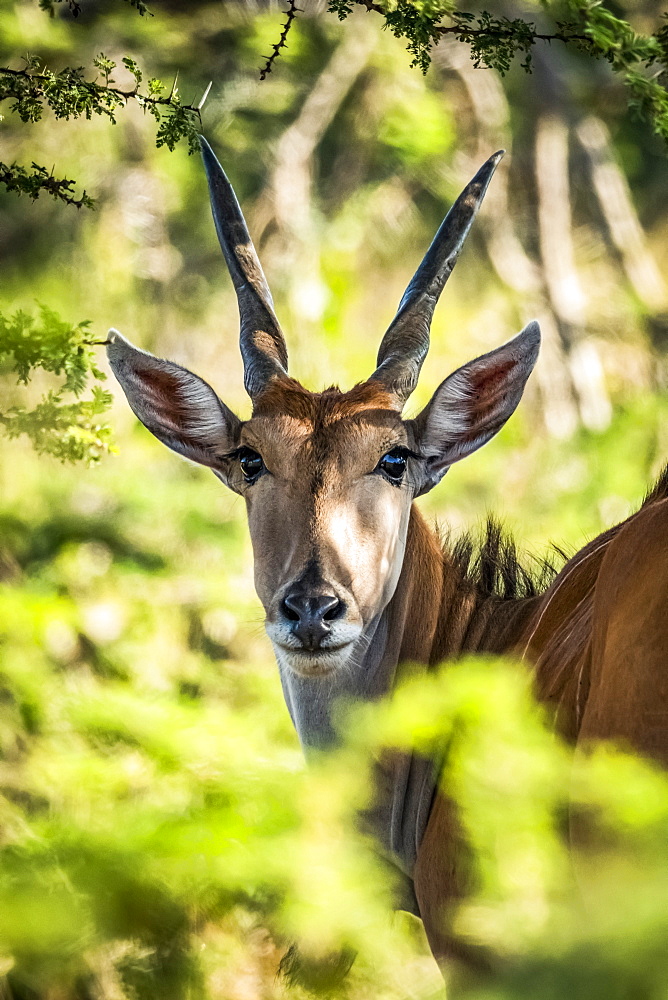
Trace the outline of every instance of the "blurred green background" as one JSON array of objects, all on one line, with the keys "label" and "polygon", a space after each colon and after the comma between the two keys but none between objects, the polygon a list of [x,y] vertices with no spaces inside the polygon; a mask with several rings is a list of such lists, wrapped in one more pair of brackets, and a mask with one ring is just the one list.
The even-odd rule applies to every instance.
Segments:
[{"label": "blurred green background", "polygon": [[[302,993],[276,976],[277,961],[293,939],[318,958],[345,945],[361,953],[343,989],[353,998],[431,996],[441,982],[416,921],[387,915],[388,877],[350,830],[351,810],[368,795],[368,747],[425,728],[424,714],[434,713],[434,733],[464,732],[450,775],[480,858],[479,889],[460,915],[461,930],[499,957],[496,979],[459,987],[477,997],[666,997],[665,779],[628,760],[601,758],[575,772],[541,726],[512,667],[470,664],[453,682],[408,698],[398,718],[367,720],[368,742],[353,739],[342,758],[304,774],[255,595],[243,504],[205,471],[178,460],[139,426],[113,384],[115,452],[90,468],[36,455],[24,438],[2,441],[0,459],[0,967],[8,997],[265,999]],[[543,356],[516,416],[493,443],[457,468],[420,505],[454,533],[496,512],[527,551],[542,554],[551,541],[570,552],[633,509],[668,455],[665,392],[668,304],[668,158],[663,144],[629,114],[623,93],[605,66],[554,46],[536,52],[534,73],[475,70],[460,45],[441,44],[426,77],[411,67],[403,45],[365,14],[341,24],[315,1],[297,18],[282,56],[264,83],[257,72],[283,21],[277,2],[156,2],[149,18],[114,0],[86,3],[75,21],[63,4],[51,18],[31,0],[0,2],[0,62],[15,66],[20,52],[38,53],[56,68],[130,56],[168,84],[178,70],[181,99],[196,102],[212,79],[202,127],[237,190],[288,337],[292,373],[310,388],[352,384],[371,373],[379,340],[446,209],[483,160],[500,146],[508,150],[433,323],[431,351],[409,410],[415,413],[450,370],[504,341],[534,316],[545,330]],[[47,306],[72,323],[90,319],[93,340],[114,325],[137,344],[201,373],[240,416],[246,416],[234,294],[217,246],[199,157],[155,148],[155,124],[136,106],[127,106],[114,126],[102,119],[21,124],[10,112],[0,124],[3,160],[52,164],[99,199],[95,212],[0,193],[0,307],[3,312]],[[586,920],[570,891],[571,867],[559,836],[571,790],[605,820],[605,848],[582,876],[601,884]],[[26,389],[0,371],[3,405],[34,400],[51,385],[47,374]],[[619,5],[641,21],[659,16],[659,5]],[[499,804],[513,801],[504,837],[498,832]],[[119,86],[133,82],[121,67],[113,72]],[[314,971],[316,992],[330,988]]]}]

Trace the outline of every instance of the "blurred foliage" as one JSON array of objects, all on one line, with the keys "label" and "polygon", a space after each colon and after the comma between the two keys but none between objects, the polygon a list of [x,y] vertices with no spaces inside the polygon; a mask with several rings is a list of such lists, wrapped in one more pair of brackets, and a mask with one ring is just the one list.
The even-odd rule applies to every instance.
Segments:
[{"label": "blurred foliage", "polygon": [[[87,542],[48,560],[49,575],[88,595],[79,601],[33,585],[1,588],[2,640],[0,918],[1,967],[15,996],[116,997],[301,997],[302,988],[273,979],[280,947],[297,938],[315,994],[331,993],[332,954],[358,954],[343,988],[349,997],[433,997],[438,987],[413,920],[388,920],[393,878],[354,828],[353,810],[368,801],[372,758],[386,745],[426,753],[448,747],[442,787],[457,803],[472,850],[473,892],[454,916],[454,931],[492,957],[494,973],[486,982],[459,980],[458,995],[475,997],[663,997],[665,985],[667,778],[630,758],[604,752],[574,762],[546,729],[530,698],[524,673],[509,665],[470,660],[410,683],[388,706],[341,709],[345,747],[303,771],[287,730],[277,688],[252,661],[205,656],[196,641],[181,642],[182,663],[173,657],[175,615],[165,614],[165,571],[154,573],[151,598],[136,581],[130,605],[110,578],[120,573],[131,584],[134,569],[111,557],[101,543]],[[586,848],[577,856],[577,888],[563,830],[569,809],[589,815]]]},{"label": "blurred foliage", "polygon": [[[205,471],[181,461],[149,437],[120,399],[112,418],[120,452],[87,471],[35,453],[23,437],[2,440],[0,467],[0,968],[15,998],[122,1000],[157,997],[261,1000],[306,994],[275,975],[281,955],[297,940],[296,977],[354,1000],[434,997],[440,981],[417,921],[407,915],[388,917],[393,877],[353,828],[353,812],[369,797],[369,765],[380,746],[449,747],[443,787],[457,801],[471,846],[472,894],[452,916],[457,933],[492,956],[493,974],[484,983],[457,976],[450,988],[474,999],[664,998],[666,975],[666,779],[647,766],[612,750],[574,761],[545,728],[521,674],[510,664],[468,661],[412,683],[387,707],[341,707],[342,753],[304,770],[253,591],[252,560],[242,504]],[[82,6],[75,21],[62,2],[48,19],[32,0],[0,5],[0,61],[30,48],[49,66],[89,66],[104,51],[121,89],[136,86],[128,60],[155,79],[174,79],[193,105],[213,78],[204,128],[238,190],[287,331],[292,371],[308,385],[351,384],[371,372],[379,338],[444,211],[482,157],[502,145],[510,146],[508,217],[536,267],[541,264],[532,142],[545,107],[575,123],[588,114],[608,121],[613,152],[628,179],[649,247],[665,271],[668,242],[668,173],[662,144],[628,115],[622,90],[606,67],[564,47],[545,70],[535,49],[531,78],[512,65],[502,85],[493,71],[479,73],[483,95],[498,94],[501,125],[486,126],[466,89],[471,80],[439,49],[426,77],[410,69],[404,45],[365,14],[339,27],[336,17],[298,15],[274,71],[260,84],[259,63],[279,37],[282,5],[163,2],[143,19],[115,0]],[[240,415],[248,414],[237,344],[237,309],[213,230],[201,166],[183,147],[157,150],[144,111],[131,101],[112,129],[107,115],[23,123],[11,112],[1,125],[7,162],[53,162],[53,177],[76,177],[97,193],[97,211],[76,213],[56,200],[0,197],[2,338],[2,413],[35,412],[44,396],[98,382],[91,346],[113,322],[141,345],[200,371]],[[571,183],[574,255],[588,305],[581,343],[597,347],[613,409],[607,425],[546,434],[543,396],[534,385],[499,439],[451,473],[421,507],[455,532],[491,509],[505,517],[526,548],[553,541],[571,550],[633,508],[668,453],[664,313],[638,295],[592,195],[591,172],[573,144]],[[413,411],[452,368],[497,344],[541,308],[496,272],[486,222],[494,208],[493,189],[434,319],[433,342]],[[569,809],[595,828],[573,863],[566,847]],[[633,13],[644,31],[657,11],[647,2]],[[343,984],[332,986],[354,950],[359,954]],[[17,397],[16,378],[30,372],[27,400]],[[541,360],[544,383],[556,368],[553,357]],[[591,369],[566,358],[579,378]],[[88,459],[100,451],[82,435]]]},{"label": "blurred foliage", "polygon": [[64,401],[69,396],[79,397],[87,387],[89,377],[105,381],[106,375],[97,365],[88,337],[90,323],[84,321],[73,328],[47,307],[40,306],[40,320],[20,310],[10,316],[0,315],[0,373],[6,376],[9,371],[15,373],[20,384],[27,385],[37,369],[64,377],[60,388],[49,390],[31,410],[17,404],[0,413],[0,425],[9,437],[27,436],[39,454],[46,454],[71,462],[85,460],[91,465],[109,450],[110,428],[99,421],[112,402],[112,396],[98,385],[93,386],[91,400]]}]

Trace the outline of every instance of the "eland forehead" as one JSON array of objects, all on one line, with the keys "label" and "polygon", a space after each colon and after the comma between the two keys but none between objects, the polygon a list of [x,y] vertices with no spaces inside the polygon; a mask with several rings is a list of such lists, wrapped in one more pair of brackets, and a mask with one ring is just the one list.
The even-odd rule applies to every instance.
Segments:
[{"label": "eland forehead", "polygon": [[391,448],[405,441],[405,428],[393,398],[381,385],[373,382],[360,383],[346,393],[333,386],[319,393],[310,392],[292,379],[277,379],[269,385],[255,402],[253,417],[243,428],[242,442],[261,451],[266,461],[273,459],[278,470],[290,466],[295,455],[308,456],[311,470],[333,463],[342,468],[376,462],[380,456],[376,452]]}]

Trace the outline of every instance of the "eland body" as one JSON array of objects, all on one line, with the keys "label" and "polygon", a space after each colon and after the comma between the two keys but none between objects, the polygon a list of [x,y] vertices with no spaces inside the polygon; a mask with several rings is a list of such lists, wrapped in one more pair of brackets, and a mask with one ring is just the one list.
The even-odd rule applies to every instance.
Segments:
[{"label": "eland body", "polygon": [[[668,709],[668,479],[665,475],[638,513],[585,546],[540,593],[492,525],[476,558],[464,545],[444,549],[412,501],[438,483],[451,466],[487,442],[514,412],[538,354],[541,332],[534,321],[509,342],[457,370],[440,385],[423,411],[414,419],[402,420],[402,406],[415,387],[428,347],[431,318],[502,153],[492,155],[457,199],[409,286],[381,343],[374,374],[346,393],[334,388],[312,394],[287,374],[287,351],[264,275],[231,186],[208,144],[201,140],[216,230],[238,297],[245,385],[254,405],[250,420],[241,422],[203,379],[183,368],[135,348],[114,329],[109,334],[108,358],[135,414],[165,445],[210,469],[246,502],[254,555],[256,588],[265,611],[267,631],[275,651],[287,705],[305,752],[333,744],[332,709],[338,698],[376,699],[392,691],[401,663],[436,664],[465,652],[520,653],[535,669],[537,697],[553,706],[558,728],[575,743],[588,738],[616,738],[667,764],[666,713]],[[376,804],[367,818],[380,844],[403,874],[407,893],[400,903],[422,917],[435,957],[462,954],[463,946],[445,932],[443,914],[466,888],[453,806],[437,792],[438,762],[402,753],[378,765]]]}]

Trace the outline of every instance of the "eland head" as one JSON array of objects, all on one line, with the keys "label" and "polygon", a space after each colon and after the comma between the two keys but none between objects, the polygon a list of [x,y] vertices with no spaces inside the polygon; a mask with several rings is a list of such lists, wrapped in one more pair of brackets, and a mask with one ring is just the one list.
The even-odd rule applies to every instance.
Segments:
[{"label": "eland head", "polygon": [[184,457],[211,468],[217,477],[246,501],[254,555],[256,588],[266,614],[266,628],[283,673],[312,679],[363,670],[370,645],[380,640],[379,623],[397,588],[404,561],[412,500],[435,486],[453,464],[479,448],[498,431],[516,408],[539,351],[540,332],[534,321],[509,342],[461,367],[442,382],[425,408],[415,419],[402,420],[402,408],[414,389],[429,346],[430,324],[437,301],[452,271],[502,153],[492,155],[454,203],[406,291],[379,348],[376,370],[346,393],[335,387],[312,393],[288,375],[288,353],[265,278],[232,187],[207,142],[201,142],[217,235],[238,296],[245,386],[253,405],[251,419],[240,421],[202,377],[134,347],[114,329],[109,334],[108,358],[135,414],[156,437]]}]

